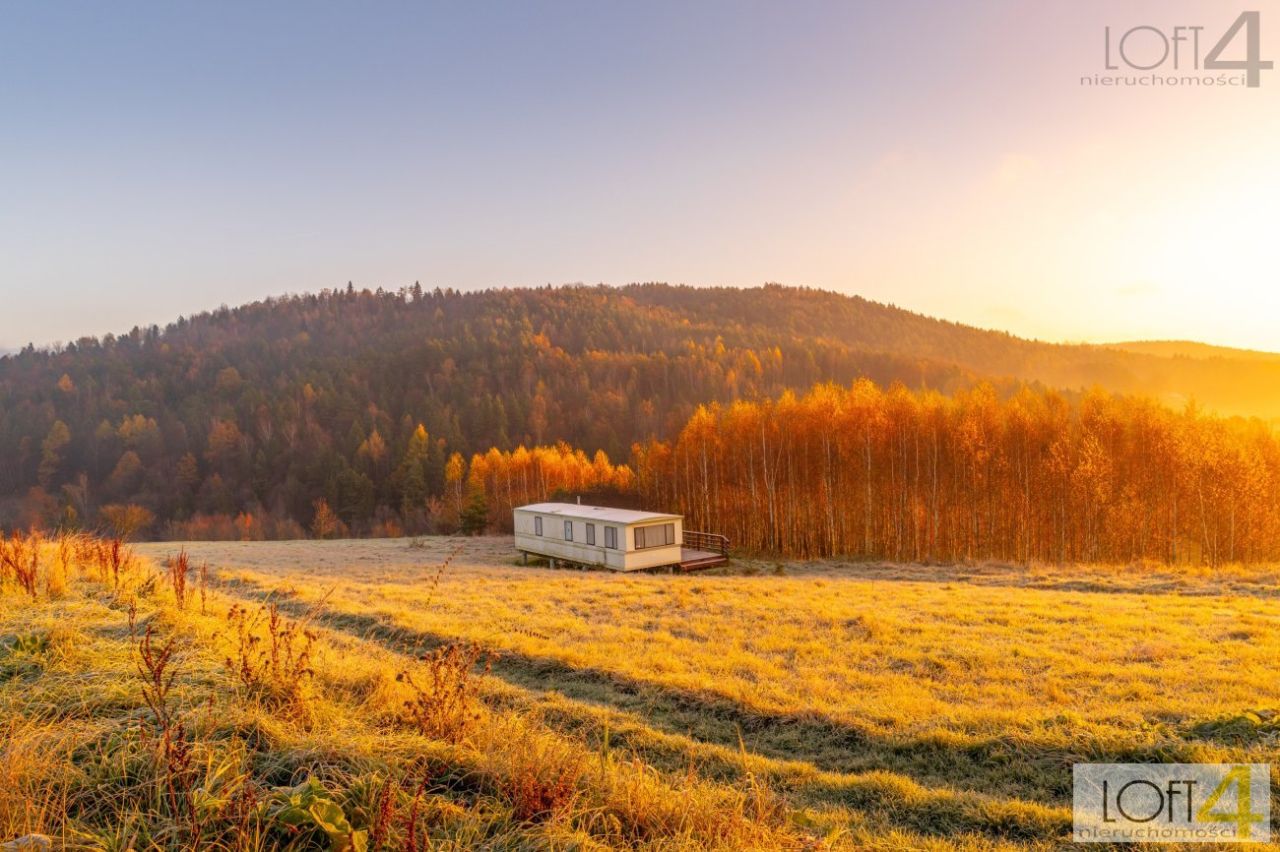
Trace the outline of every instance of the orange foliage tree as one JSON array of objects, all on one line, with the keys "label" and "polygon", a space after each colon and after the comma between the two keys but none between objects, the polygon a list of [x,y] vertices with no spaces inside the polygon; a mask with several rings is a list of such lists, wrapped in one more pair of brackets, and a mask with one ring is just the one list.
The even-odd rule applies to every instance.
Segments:
[{"label": "orange foliage tree", "polygon": [[803,395],[699,407],[672,443],[650,441],[633,447],[634,485],[646,505],[674,508],[686,515],[686,527],[725,533],[740,547],[803,557],[841,555],[901,560],[994,558],[1015,561],[1073,561],[1252,562],[1280,560],[1280,437],[1262,421],[1206,417],[1193,407],[1177,413],[1152,401],[1092,391],[1073,406],[1057,393],[1025,389],[1005,400],[986,384],[951,397],[860,381],[846,387],[823,383]]},{"label": "orange foliage tree", "polygon": [[473,456],[466,471],[467,493],[482,495],[488,509],[488,516],[499,529],[510,531],[513,507],[550,499],[557,495],[587,492],[606,492],[621,493],[633,490],[634,478],[631,469],[624,464],[614,465],[602,450],[589,457],[583,451],[562,443],[552,446],[519,447],[509,452],[495,448]]}]

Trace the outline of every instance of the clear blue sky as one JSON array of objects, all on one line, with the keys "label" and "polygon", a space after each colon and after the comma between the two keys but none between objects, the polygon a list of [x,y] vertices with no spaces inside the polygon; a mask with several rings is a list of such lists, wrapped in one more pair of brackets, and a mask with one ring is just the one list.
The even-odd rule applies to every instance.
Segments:
[{"label": "clear blue sky", "polygon": [[[1213,2],[998,2],[646,3],[8,3],[0,11],[0,347],[118,331],[219,305],[329,286],[480,286],[657,280],[746,286],[773,280],[855,292],[949,318],[1051,338],[1191,337],[1275,349],[1277,242],[1272,235],[1280,178],[1274,155],[1280,78],[1248,92],[1100,92],[1081,89],[1079,75],[1098,72],[1103,25],[1229,23],[1238,10]],[[1264,0],[1264,48],[1280,48],[1280,8]]]}]

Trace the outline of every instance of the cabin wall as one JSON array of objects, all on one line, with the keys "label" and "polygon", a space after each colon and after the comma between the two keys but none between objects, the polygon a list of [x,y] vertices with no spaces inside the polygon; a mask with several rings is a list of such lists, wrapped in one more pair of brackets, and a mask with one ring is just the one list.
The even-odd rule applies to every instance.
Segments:
[{"label": "cabin wall", "polygon": [[[569,517],[563,514],[545,514],[516,510],[514,514],[515,546],[517,550],[545,557],[581,564],[603,566],[614,570],[629,571],[679,564],[681,560],[682,519],[636,522],[631,524],[607,523],[596,517],[589,519]],[[671,545],[636,548],[636,530],[640,528],[659,527],[668,524],[675,528]],[[617,528],[618,549],[605,547],[605,527]],[[595,526],[595,544],[586,543],[586,527],[589,522]],[[573,524],[573,540],[566,540],[564,525],[567,520]],[[536,533],[536,517],[541,517],[543,522],[542,536]]]},{"label": "cabin wall", "polygon": [[[626,570],[635,570],[677,564],[681,562],[682,521],[678,519],[672,520],[640,522],[629,525],[626,530]],[[668,546],[636,548],[636,530],[640,528],[660,527],[666,524],[672,524],[674,528],[673,544]]]},{"label": "cabin wall", "polygon": [[659,547],[628,551],[625,555],[625,570],[639,570],[661,566],[678,565],[681,560],[681,549],[678,544],[673,546]]},{"label": "cabin wall", "polygon": [[[535,513],[517,511],[514,515],[516,549],[550,558],[560,559],[586,565],[600,565],[616,570],[628,570],[628,562],[624,550],[605,547],[604,526],[617,527],[619,545],[628,540],[625,526],[621,524],[605,524],[598,520],[586,520],[551,514],[543,515],[543,535],[537,535],[535,528]],[[589,522],[595,525],[596,544],[592,545],[586,543],[586,526]],[[564,537],[564,521],[570,521],[573,525],[573,541],[566,541]]]}]

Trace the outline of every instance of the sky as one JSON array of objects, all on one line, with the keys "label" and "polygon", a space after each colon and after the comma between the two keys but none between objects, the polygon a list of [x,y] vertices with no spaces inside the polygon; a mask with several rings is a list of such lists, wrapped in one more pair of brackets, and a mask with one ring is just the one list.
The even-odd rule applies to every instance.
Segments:
[{"label": "sky", "polygon": [[[7,3],[0,10],[0,348],[74,340],[274,295],[339,286],[481,287],[649,281],[744,287],[774,281],[854,293],[935,316],[1048,340],[1196,339],[1223,345],[1280,350],[1280,157],[1280,70],[1261,70],[1259,87],[1085,87],[1080,78],[1107,73],[1104,29],[1202,27],[1202,54],[1246,8],[1260,11],[1261,59],[1280,59],[1280,2],[1043,0],[1039,2],[564,2],[540,3]],[[1154,61],[1158,36],[1145,29],[1128,42],[1135,64]],[[1221,56],[1244,56],[1243,33]]]}]

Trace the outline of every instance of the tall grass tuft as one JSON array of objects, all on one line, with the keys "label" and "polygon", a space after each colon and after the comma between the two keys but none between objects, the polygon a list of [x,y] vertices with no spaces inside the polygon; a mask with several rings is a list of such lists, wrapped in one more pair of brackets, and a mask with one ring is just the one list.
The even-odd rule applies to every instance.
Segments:
[{"label": "tall grass tuft", "polygon": [[166,576],[174,596],[175,602],[179,610],[186,610],[188,598],[188,578],[191,569],[189,557],[183,548],[178,555],[169,558],[166,563]]},{"label": "tall grass tuft", "polygon": [[278,604],[273,602],[264,607],[260,606],[252,610],[241,604],[232,605],[225,618],[225,633],[231,650],[224,660],[224,666],[248,693],[265,700],[274,708],[305,712],[309,688],[315,673],[311,663],[317,634],[303,623],[290,620],[281,615]]},{"label": "tall grass tuft", "polygon": [[184,824],[190,838],[197,839],[201,836],[200,817],[195,802],[191,783],[194,748],[183,722],[172,705],[171,695],[178,672],[175,657],[178,642],[172,635],[162,643],[156,643],[154,624],[148,624],[137,643],[137,668],[142,681],[141,695],[153,718],[153,727],[150,736],[155,748],[156,760],[162,776],[163,796],[174,819]]},{"label": "tall grass tuft", "polygon": [[471,644],[451,644],[440,648],[423,657],[420,667],[414,672],[402,671],[396,679],[408,686],[413,696],[404,703],[407,719],[425,736],[457,743],[480,716],[477,708],[480,683],[476,667],[482,663],[484,674],[490,671],[491,660],[479,645]]},{"label": "tall grass tuft", "polygon": [[0,538],[0,581],[8,581],[14,583],[34,600],[38,595],[37,577],[39,573],[40,555],[42,539],[39,533],[33,533],[28,537],[15,532],[9,539]]}]

